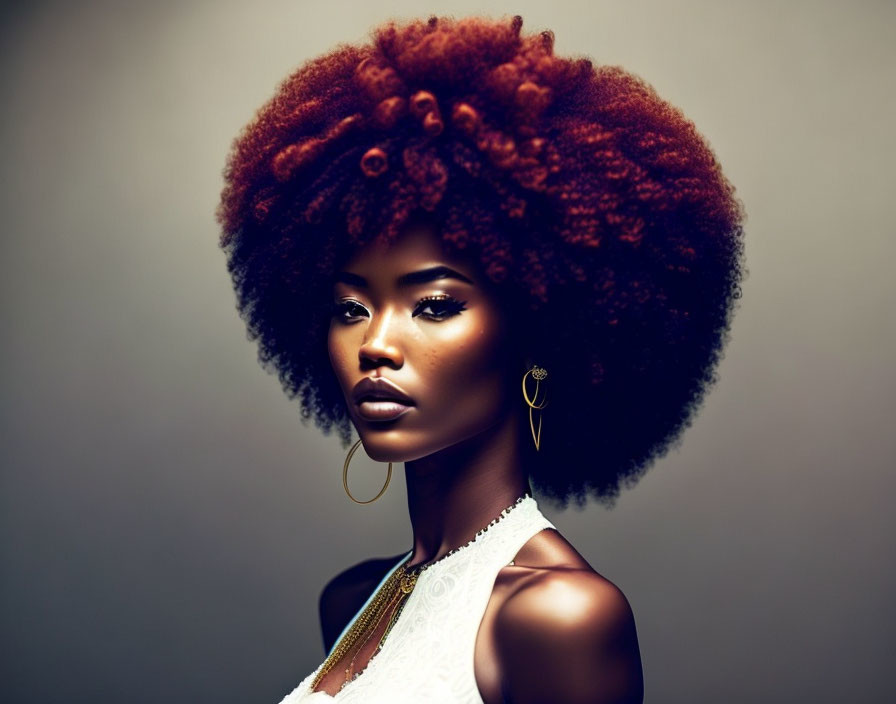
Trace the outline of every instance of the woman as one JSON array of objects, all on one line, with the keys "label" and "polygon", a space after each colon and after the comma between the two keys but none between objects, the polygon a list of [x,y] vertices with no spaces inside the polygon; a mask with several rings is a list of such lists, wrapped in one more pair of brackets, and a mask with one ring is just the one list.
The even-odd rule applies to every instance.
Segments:
[{"label": "woman", "polygon": [[[608,506],[681,436],[711,382],[739,291],[742,251],[739,206],[710,149],[684,116],[626,71],[553,56],[553,34],[522,35],[522,20],[434,18],[378,27],[369,46],[342,46],[298,69],[234,142],[218,217],[241,312],[260,348],[260,360],[326,434],[335,428],[347,448],[352,425],[361,437],[347,455],[342,478],[351,499],[364,504],[385,492],[394,462],[404,462],[414,547],[389,559],[366,561],[332,578],[321,596],[320,615],[328,657],[283,702],[324,701],[514,702],[642,702],[644,687],[633,615],[623,592],[592,568],[541,513],[528,483],[559,507],[591,497]],[[364,502],[351,495],[346,472],[359,443],[373,459],[389,463],[383,491]]]}]

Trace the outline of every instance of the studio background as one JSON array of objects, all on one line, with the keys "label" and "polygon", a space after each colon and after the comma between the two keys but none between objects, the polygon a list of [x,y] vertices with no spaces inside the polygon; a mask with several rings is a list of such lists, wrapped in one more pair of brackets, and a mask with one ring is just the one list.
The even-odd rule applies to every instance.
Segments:
[{"label": "studio background", "polygon": [[[747,279],[717,383],[679,448],[658,462],[613,510],[543,511],[594,567],[625,591],[636,615],[648,703],[890,702],[894,637],[896,412],[893,166],[895,4],[888,2],[531,2],[242,2],[189,2],[6,3],[2,10],[2,189],[2,347],[0,546],[2,550],[0,696],[4,702],[276,703],[323,659],[316,598],[330,576],[361,559],[406,551],[411,539],[400,465],[386,495],[372,506],[355,506],[342,491],[342,446],[299,422],[299,409],[261,369],[237,312],[214,217],[230,142],[286,76],[306,60],[344,42],[364,41],[371,27],[388,18],[449,14],[523,15],[525,31],[553,29],[558,55],[583,55],[639,73],[706,135],[746,208]],[[350,478],[355,496],[373,496],[384,480],[385,466],[357,455]]]}]

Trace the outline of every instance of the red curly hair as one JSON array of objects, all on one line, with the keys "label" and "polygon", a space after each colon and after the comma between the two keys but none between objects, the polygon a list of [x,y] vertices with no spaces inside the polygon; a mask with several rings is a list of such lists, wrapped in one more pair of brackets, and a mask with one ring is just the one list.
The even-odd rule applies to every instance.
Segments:
[{"label": "red curly hair", "polygon": [[740,207],[711,150],[691,122],[640,79],[619,68],[554,55],[552,32],[523,36],[520,16],[508,20],[436,18],[381,25],[364,46],[343,45],[297,69],[236,139],[228,161],[218,218],[240,309],[264,367],[277,373],[288,396],[300,398],[303,422],[311,418],[327,434],[334,426],[347,446],[351,424],[325,349],[333,271],[350,253],[373,239],[392,241],[413,216],[422,214],[436,223],[447,248],[474,256],[502,296],[525,346],[550,374],[551,413],[545,417],[541,451],[528,468],[535,488],[561,507],[572,497],[581,505],[589,494],[611,507],[623,484],[630,485],[681,436],[712,383],[744,272]]}]

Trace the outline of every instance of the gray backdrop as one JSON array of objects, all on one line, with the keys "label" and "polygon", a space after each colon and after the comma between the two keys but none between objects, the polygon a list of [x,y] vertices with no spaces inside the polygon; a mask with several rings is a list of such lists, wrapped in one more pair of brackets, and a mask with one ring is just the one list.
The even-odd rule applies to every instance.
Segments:
[{"label": "gray backdrop", "polygon": [[[365,557],[397,553],[411,546],[402,475],[376,505],[356,506],[343,494],[339,443],[299,424],[298,409],[260,368],[236,311],[213,216],[231,139],[295,66],[343,41],[363,41],[369,28],[390,16],[520,12],[526,30],[554,29],[558,54],[582,54],[635,71],[686,112],[710,141],[748,211],[747,256],[750,273],[717,384],[680,448],[663,459],[613,510],[544,511],[594,567],[623,588],[633,605],[640,637],[648,702],[888,702],[894,628],[894,456],[896,321],[894,314],[894,4],[889,2],[466,2],[248,2],[218,1],[6,5],[2,13],[2,412],[2,643],[0,699],[6,702],[276,702],[322,659],[316,608],[319,589],[332,574]],[[353,491],[371,496],[384,479],[384,467],[360,456],[352,468]]]}]

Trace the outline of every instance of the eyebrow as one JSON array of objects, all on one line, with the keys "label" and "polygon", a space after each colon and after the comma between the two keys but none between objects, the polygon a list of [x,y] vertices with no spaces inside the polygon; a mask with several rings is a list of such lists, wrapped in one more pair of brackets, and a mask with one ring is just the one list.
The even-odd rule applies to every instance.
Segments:
[{"label": "eyebrow", "polygon": [[[398,288],[426,283],[443,278],[453,278],[474,285],[474,282],[462,274],[444,265],[433,267],[405,274],[398,278],[397,282]],[[344,283],[363,288],[367,288],[367,282],[362,276],[344,271],[336,273],[335,283]]]}]

